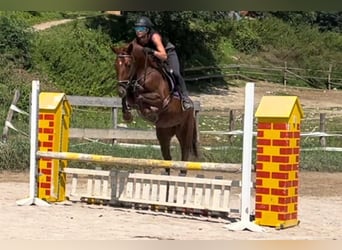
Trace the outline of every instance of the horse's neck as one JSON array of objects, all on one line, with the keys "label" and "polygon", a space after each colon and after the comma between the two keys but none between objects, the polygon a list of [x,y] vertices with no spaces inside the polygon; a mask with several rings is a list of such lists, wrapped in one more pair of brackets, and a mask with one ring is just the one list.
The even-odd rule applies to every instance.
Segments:
[{"label": "horse's neck", "polygon": [[158,92],[161,97],[163,98],[167,97],[170,93],[169,94],[169,89],[167,79],[165,79],[160,71],[155,68],[151,67],[147,67],[142,69],[137,70],[137,78],[142,80],[143,81],[144,81],[145,88],[150,90],[152,92]]},{"label": "horse's neck", "polygon": [[156,68],[158,67],[157,63],[153,61],[153,59],[148,56],[142,55],[144,56],[139,57],[135,57],[136,59],[136,66],[138,69],[142,68],[151,67]]},{"label": "horse's neck", "polygon": [[135,66],[136,70],[136,74],[139,75],[144,74],[148,72],[154,71],[155,70],[160,72],[161,73],[162,73],[160,69],[160,68],[156,62],[153,62],[151,58],[143,57],[141,57],[137,60],[136,61]]}]

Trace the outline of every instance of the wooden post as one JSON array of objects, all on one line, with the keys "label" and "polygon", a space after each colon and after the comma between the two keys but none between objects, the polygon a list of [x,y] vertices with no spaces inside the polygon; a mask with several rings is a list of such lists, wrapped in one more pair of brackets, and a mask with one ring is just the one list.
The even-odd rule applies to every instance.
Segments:
[{"label": "wooden post", "polygon": [[287,63],[285,60],[284,65],[284,72],[283,81],[285,88],[287,84]]},{"label": "wooden post", "polygon": [[327,83],[328,86],[327,86],[330,91],[331,89],[331,78],[332,66],[333,65],[329,64],[328,76]]},{"label": "wooden post", "polygon": [[201,109],[200,102],[196,102],[198,101],[194,102],[193,101],[194,107],[194,113],[196,124],[195,123],[197,133],[196,138],[197,138],[197,142],[200,143],[200,132],[199,127],[200,117],[200,113]]},{"label": "wooden post", "polygon": [[[113,129],[116,129],[117,128],[118,114],[118,108],[116,107],[112,107],[112,115]],[[112,141],[112,145],[116,144],[117,142],[116,138],[113,138]]]},{"label": "wooden post", "polygon": [[[325,128],[326,114],[324,113],[320,113],[320,132],[324,133],[325,132]],[[326,145],[326,138],[327,137],[324,136],[320,137],[320,145],[323,147],[327,146]]]},{"label": "wooden post", "polygon": [[[229,113],[229,131],[231,131],[235,130],[235,110],[230,110]],[[232,138],[234,137],[231,135],[229,135],[229,138],[228,136],[230,144],[232,144],[233,140]]]},{"label": "wooden post", "polygon": [[[8,114],[7,112],[6,122],[11,122],[13,116],[13,112],[12,105],[16,105],[19,99],[20,95],[20,94],[19,90],[15,90],[15,93],[12,101],[11,106],[9,109]],[[3,142],[7,142],[8,136],[8,127],[5,122],[5,125],[3,129],[2,140]]]},{"label": "wooden post", "polygon": [[200,136],[199,125],[200,119],[199,114],[199,110],[195,110],[195,118],[196,122],[195,127],[196,125],[197,136],[196,136],[197,138],[197,142],[200,143]]}]

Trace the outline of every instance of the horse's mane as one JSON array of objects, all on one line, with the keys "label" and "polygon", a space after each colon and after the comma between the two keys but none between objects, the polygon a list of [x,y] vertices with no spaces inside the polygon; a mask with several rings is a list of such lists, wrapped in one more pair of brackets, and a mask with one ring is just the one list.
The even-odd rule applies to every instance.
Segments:
[{"label": "horse's mane", "polygon": [[144,50],[144,47],[137,43],[136,39],[134,39],[129,43],[128,48],[129,51],[130,49],[130,53],[134,58],[136,62],[139,62],[139,64],[142,64],[142,62],[145,68],[145,64],[146,56],[147,56],[146,66],[147,66],[160,70],[161,66],[159,62],[153,57],[155,56],[145,54]]}]

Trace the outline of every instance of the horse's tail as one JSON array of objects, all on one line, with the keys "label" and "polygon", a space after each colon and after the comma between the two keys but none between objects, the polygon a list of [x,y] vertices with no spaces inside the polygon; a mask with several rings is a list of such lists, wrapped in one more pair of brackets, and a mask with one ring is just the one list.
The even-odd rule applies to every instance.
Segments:
[{"label": "horse's tail", "polygon": [[192,149],[193,155],[197,158],[199,157],[198,142],[199,144],[198,137],[198,130],[197,123],[195,115],[193,121],[193,132],[192,145]]}]

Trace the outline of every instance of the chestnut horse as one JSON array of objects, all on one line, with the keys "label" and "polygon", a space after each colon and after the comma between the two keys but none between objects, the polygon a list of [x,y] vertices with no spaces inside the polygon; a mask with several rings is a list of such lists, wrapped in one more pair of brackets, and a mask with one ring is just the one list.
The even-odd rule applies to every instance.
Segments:
[{"label": "chestnut horse", "polygon": [[[198,157],[198,149],[196,121],[193,107],[184,111],[181,106],[181,102],[175,91],[172,91],[166,76],[152,55],[146,55],[142,47],[133,40],[131,43],[120,47],[111,47],[112,51],[116,54],[115,67],[118,83],[118,93],[122,100],[122,107],[123,117],[126,122],[131,122],[133,117],[130,111],[131,108],[136,109],[141,117],[154,124],[156,128],[156,135],[159,142],[164,160],[171,160],[170,146],[172,137],[175,135],[179,142],[181,150],[181,161],[188,161],[191,155]],[[166,169],[166,173],[170,174],[170,169]],[[182,174],[186,174],[186,171],[181,171]]]}]

